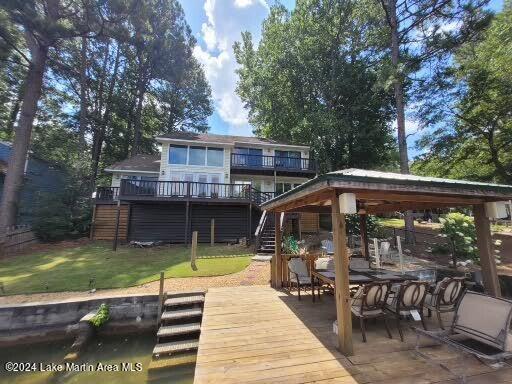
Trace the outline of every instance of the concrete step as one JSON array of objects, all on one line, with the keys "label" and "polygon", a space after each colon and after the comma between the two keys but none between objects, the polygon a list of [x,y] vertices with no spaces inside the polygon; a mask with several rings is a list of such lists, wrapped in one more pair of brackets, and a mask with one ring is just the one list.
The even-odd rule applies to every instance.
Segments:
[{"label": "concrete step", "polygon": [[195,291],[177,292],[166,292],[167,298],[183,297],[188,296],[194,296],[203,295],[203,297],[206,293],[206,291],[204,290],[193,290]]},{"label": "concrete step", "polygon": [[182,354],[174,356],[168,356],[161,358],[152,360],[148,367],[148,371],[169,368],[182,365],[195,364],[197,359],[197,353],[190,353],[188,354]]},{"label": "concrete step", "polygon": [[168,307],[172,307],[185,305],[200,304],[204,303],[205,297],[204,299],[204,295],[191,295],[193,296],[171,297],[166,299],[164,303],[164,306],[168,308]]},{"label": "concrete step", "polygon": [[193,339],[189,340],[179,341],[165,343],[161,343],[156,345],[153,350],[153,356],[157,355],[159,356],[186,352],[197,351],[198,347],[199,341],[198,339]]},{"label": "concrete step", "polygon": [[194,333],[199,332],[201,327],[200,323],[190,323],[188,324],[184,324],[168,326],[161,326],[157,333],[157,338],[168,337],[187,334],[190,333]]},{"label": "concrete step", "polygon": [[177,310],[169,311],[165,311],[162,313],[161,320],[164,321],[187,319],[193,317],[197,317],[202,315],[202,309],[200,308],[192,308],[190,309]]}]

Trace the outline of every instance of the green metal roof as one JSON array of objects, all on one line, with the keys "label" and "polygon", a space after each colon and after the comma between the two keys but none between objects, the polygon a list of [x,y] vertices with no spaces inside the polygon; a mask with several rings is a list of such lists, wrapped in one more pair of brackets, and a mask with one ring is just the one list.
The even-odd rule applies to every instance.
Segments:
[{"label": "green metal roof", "polygon": [[487,192],[491,192],[508,195],[507,201],[512,195],[512,186],[508,185],[487,183],[471,181],[440,178],[419,176],[415,175],[350,168],[348,169],[331,172],[312,179],[289,191],[266,202],[262,207],[269,205],[294,194],[310,186],[323,182],[335,181],[340,182],[344,181],[349,182],[380,183],[390,185],[397,185],[423,187],[437,187],[449,189],[465,189],[473,191],[477,190],[483,193]]}]

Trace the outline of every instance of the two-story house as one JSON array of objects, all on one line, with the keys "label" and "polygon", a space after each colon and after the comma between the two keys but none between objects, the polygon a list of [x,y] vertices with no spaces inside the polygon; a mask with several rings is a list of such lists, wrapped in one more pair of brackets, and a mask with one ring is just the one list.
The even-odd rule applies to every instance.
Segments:
[{"label": "two-story house", "polygon": [[[121,240],[160,241],[179,243],[190,241],[192,231],[198,231],[199,241],[210,241],[211,223],[214,218],[214,233],[216,242],[233,241],[244,237],[250,239],[260,223],[261,211],[259,207],[264,201],[289,190],[315,176],[317,171],[316,164],[309,156],[309,147],[288,144],[262,138],[179,132],[156,137],[156,141],[161,145],[160,155],[138,155],[115,164],[105,170],[113,175],[110,187],[98,188],[96,198],[92,236],[98,239],[111,239],[114,235],[117,218],[117,200],[120,200],[120,215],[118,235]],[[316,225],[309,218],[303,222],[305,230]]]}]

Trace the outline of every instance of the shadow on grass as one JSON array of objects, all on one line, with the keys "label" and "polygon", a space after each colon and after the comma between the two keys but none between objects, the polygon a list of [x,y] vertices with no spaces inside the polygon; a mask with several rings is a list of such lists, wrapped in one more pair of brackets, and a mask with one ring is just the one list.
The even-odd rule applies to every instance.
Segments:
[{"label": "shadow on grass", "polygon": [[198,254],[207,258],[197,260],[198,270],[194,272],[190,266],[190,249],[184,246],[168,246],[142,249],[125,246],[119,247],[117,252],[112,251],[108,242],[97,242],[77,247],[14,257],[0,262],[0,281],[3,285],[4,294],[9,295],[27,293],[70,291],[81,291],[93,288],[122,288],[146,283],[159,279],[159,271],[164,271],[166,277],[185,277],[226,275],[243,270],[250,262],[250,253],[248,248],[229,246],[199,246]]}]

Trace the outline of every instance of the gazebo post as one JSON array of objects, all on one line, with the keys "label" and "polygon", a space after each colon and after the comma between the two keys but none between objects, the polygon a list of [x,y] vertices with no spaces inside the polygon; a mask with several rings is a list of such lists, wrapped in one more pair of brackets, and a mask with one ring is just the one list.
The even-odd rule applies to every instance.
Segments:
[{"label": "gazebo post", "polygon": [[334,258],[336,287],[335,292],[336,309],[338,326],[338,347],[344,355],[349,356],[353,354],[352,332],[351,303],[349,284],[349,277],[348,258],[346,242],[346,232],[345,215],[340,213],[340,207],[337,192],[333,190],[331,200],[332,223],[334,250]]},{"label": "gazebo post", "polygon": [[278,289],[282,288],[282,269],[281,246],[281,212],[275,212],[274,221],[275,219],[275,249],[274,256],[273,260],[275,264],[274,267],[274,288]]},{"label": "gazebo post", "polygon": [[497,297],[501,297],[501,291],[496,266],[495,256],[493,250],[493,244],[491,235],[489,219],[486,216],[484,204],[473,205],[474,222],[475,222],[477,241],[477,246],[479,253],[484,285],[486,291],[490,294]]},{"label": "gazebo post", "polygon": [[368,235],[367,230],[367,215],[365,214],[360,214],[359,216],[360,220],[360,224],[361,248],[362,254],[367,261],[369,258]]}]

